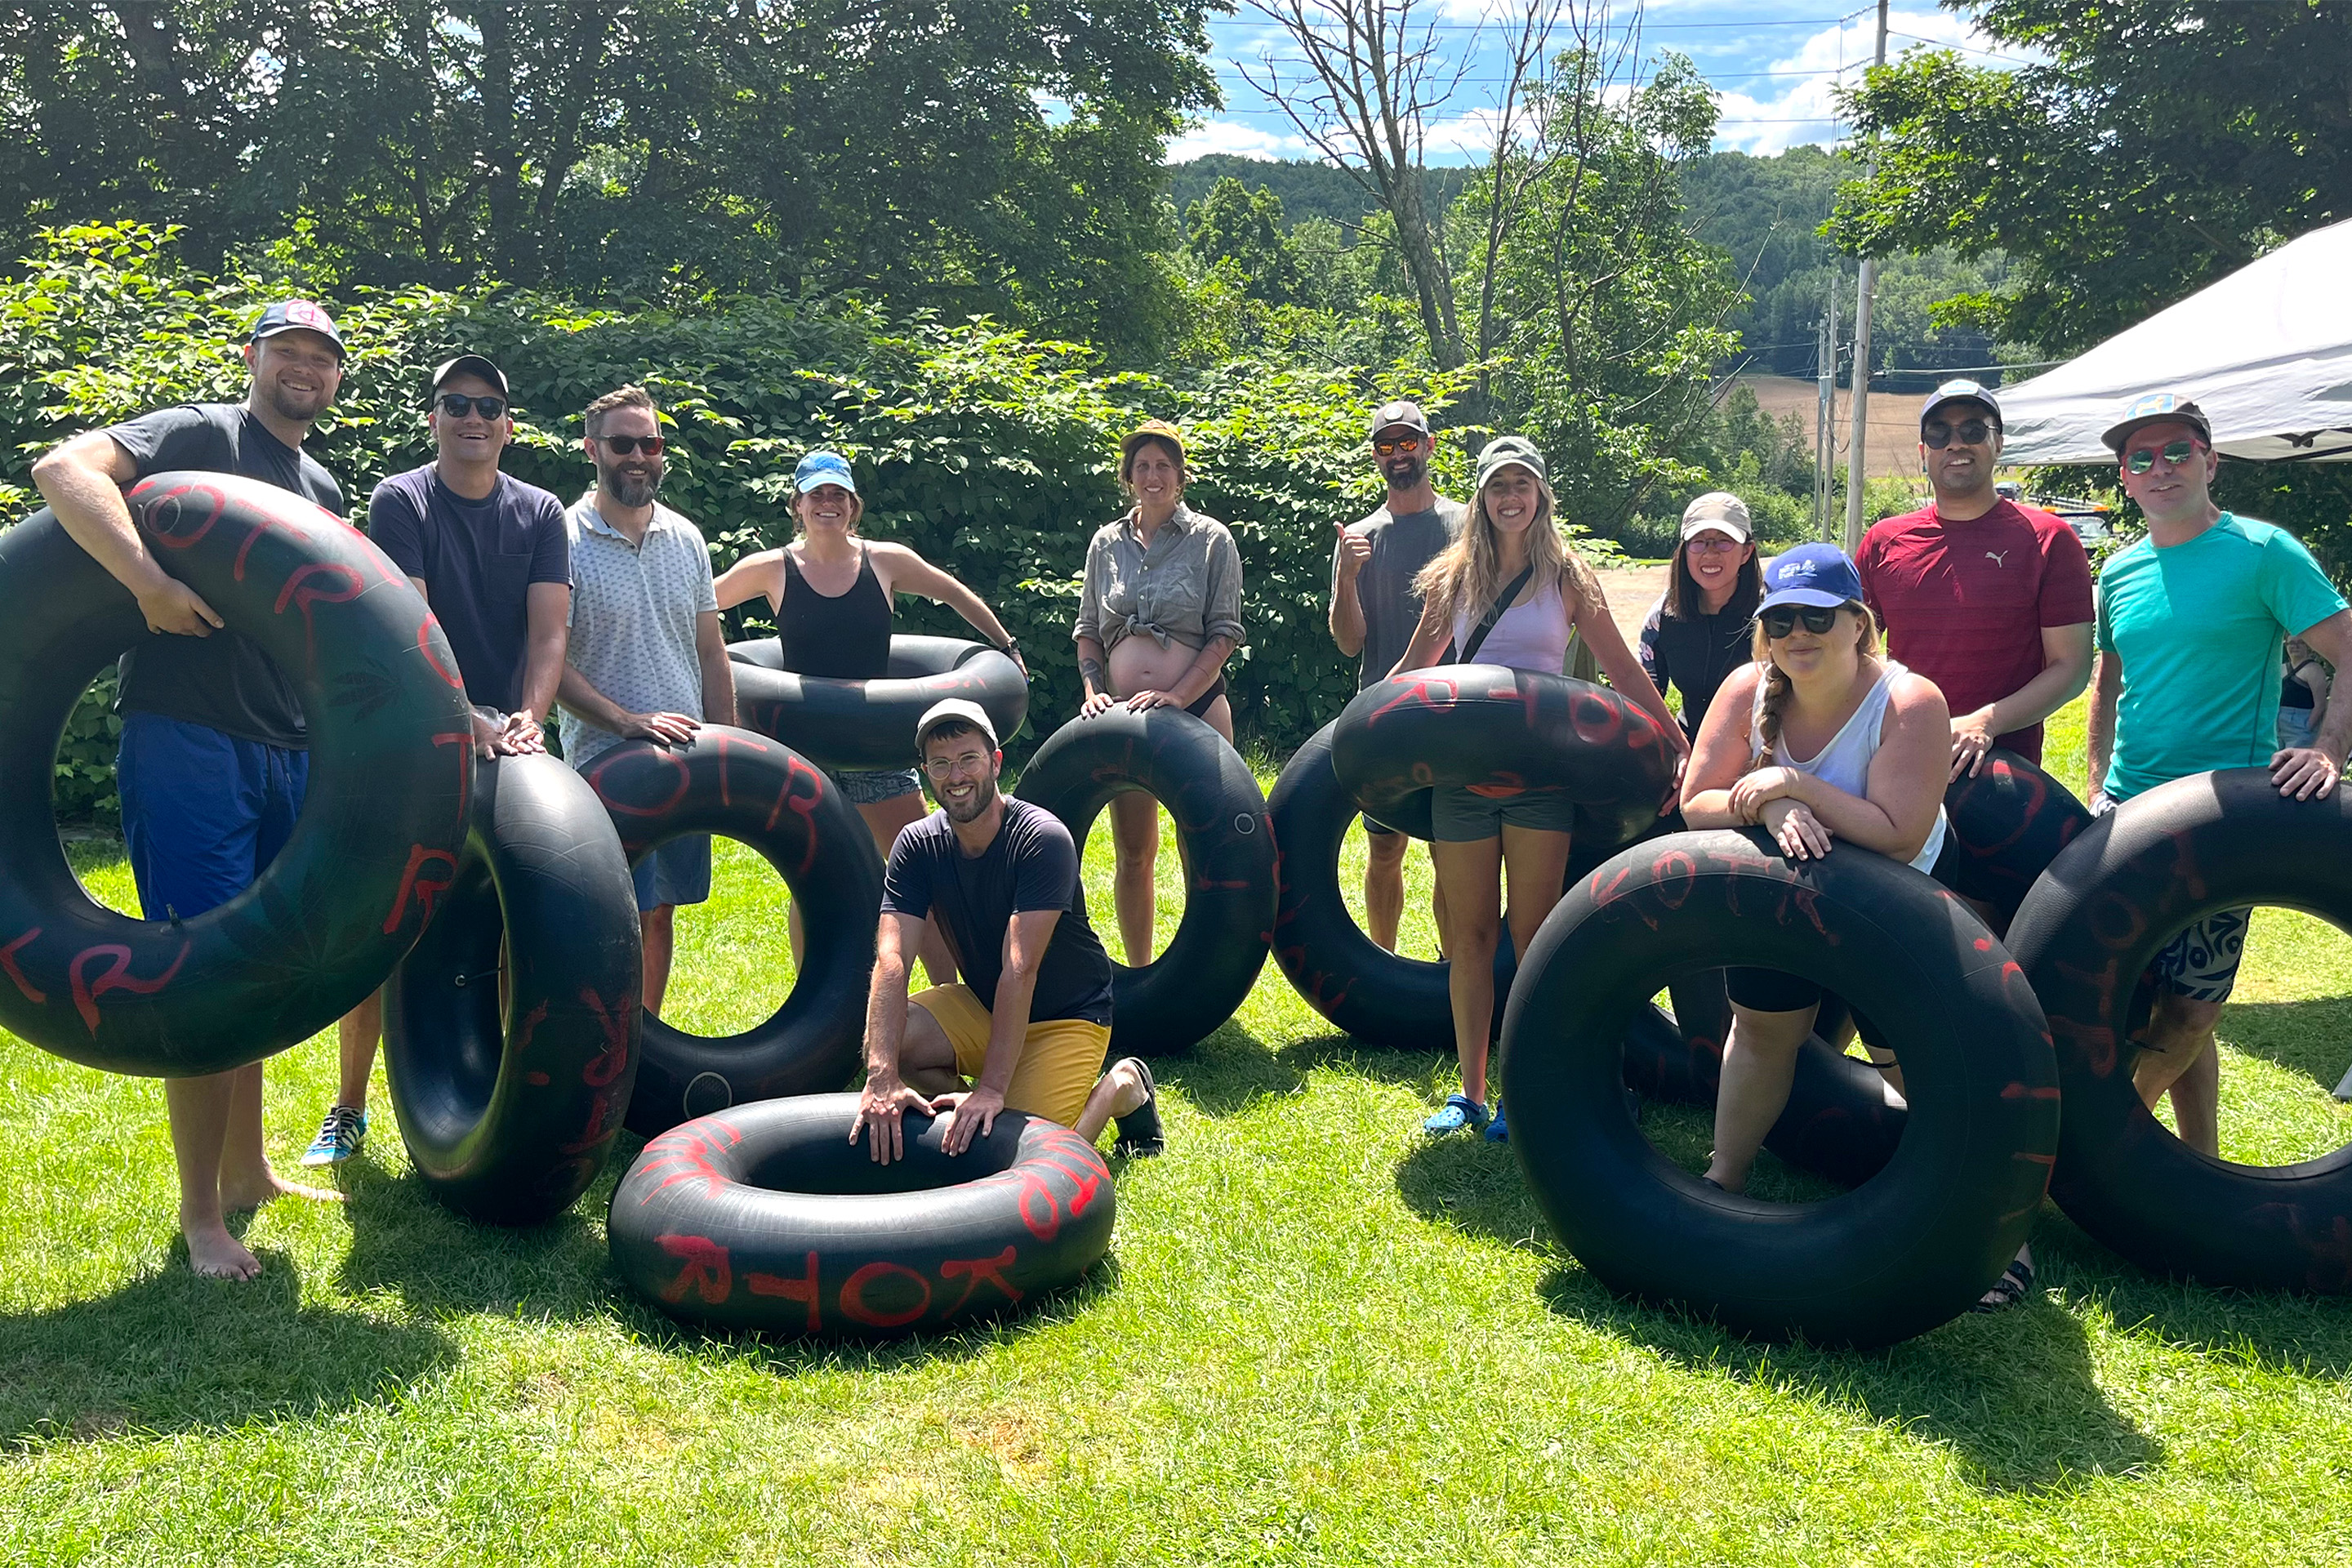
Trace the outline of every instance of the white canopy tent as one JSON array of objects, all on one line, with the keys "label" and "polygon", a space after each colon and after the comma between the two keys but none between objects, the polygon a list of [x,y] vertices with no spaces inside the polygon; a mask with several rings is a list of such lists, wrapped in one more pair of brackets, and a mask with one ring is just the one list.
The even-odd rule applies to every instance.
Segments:
[{"label": "white canopy tent", "polygon": [[2149,391],[2176,390],[2198,403],[2211,423],[2218,449],[2227,457],[2272,461],[2352,461],[2352,220],[2304,236],[2053,370],[2000,392],[2006,428],[2005,464],[2113,463],[2115,458],[2099,438],[2134,397]]}]

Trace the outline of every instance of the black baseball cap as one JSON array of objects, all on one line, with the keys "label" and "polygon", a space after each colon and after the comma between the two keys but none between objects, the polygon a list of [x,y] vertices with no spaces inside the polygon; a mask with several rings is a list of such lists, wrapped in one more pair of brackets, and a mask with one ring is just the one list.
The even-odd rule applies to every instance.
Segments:
[{"label": "black baseball cap", "polygon": [[437,392],[441,385],[453,376],[460,374],[472,375],[496,386],[502,396],[511,397],[506,375],[492,361],[478,353],[462,353],[442,363],[433,372],[429,391]]},{"label": "black baseball cap", "polygon": [[268,305],[256,321],[249,334],[249,342],[257,342],[285,331],[298,330],[313,331],[328,339],[341,355],[347,355],[348,350],[336,324],[325,310],[315,302],[305,300],[290,300]]},{"label": "black baseball cap", "polygon": [[1972,402],[1981,405],[1990,412],[1995,428],[2006,429],[1999,402],[1991,390],[1972,380],[1955,378],[1937,386],[1923,405],[1919,416],[1922,426],[1946,405],[1957,402]]}]

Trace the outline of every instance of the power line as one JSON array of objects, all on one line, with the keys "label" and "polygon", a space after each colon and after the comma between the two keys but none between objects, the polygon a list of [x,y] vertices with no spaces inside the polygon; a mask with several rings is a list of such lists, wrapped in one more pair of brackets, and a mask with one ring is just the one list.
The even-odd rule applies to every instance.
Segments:
[{"label": "power line", "polygon": [[[1664,23],[1644,21],[1633,25],[1603,26],[1600,32],[1650,32],[1738,28],[1748,30],[1762,27],[1821,26],[1841,26],[1862,14],[1858,11],[1843,17],[1784,19],[1780,20]],[[1408,30],[1417,33],[1423,30],[1472,32],[1492,30],[1490,23],[1416,22]],[[1268,28],[1284,26],[1268,18],[1208,18],[1207,26]]]}]

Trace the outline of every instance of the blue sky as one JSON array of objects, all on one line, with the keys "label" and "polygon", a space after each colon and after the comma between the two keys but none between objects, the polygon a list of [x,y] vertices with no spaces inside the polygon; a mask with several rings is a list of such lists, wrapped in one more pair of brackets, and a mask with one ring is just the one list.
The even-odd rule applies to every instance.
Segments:
[{"label": "blue sky", "polygon": [[[1641,53],[1646,58],[1668,48],[1689,56],[1719,93],[1719,148],[1769,154],[1801,143],[1835,144],[1843,135],[1832,96],[1838,82],[1852,83],[1872,58],[1875,5],[1839,12],[1853,0],[1650,0],[1646,5],[1617,5],[1616,17],[1641,16]],[[1213,58],[1225,93],[1225,108],[1204,117],[1170,147],[1171,162],[1216,152],[1270,158],[1304,158],[1313,152],[1280,109],[1244,81],[1241,69],[1270,53],[1277,61],[1297,59],[1297,49],[1277,29],[1238,0],[1239,14],[1212,22]],[[1493,48],[1477,31],[1481,16],[1499,0],[1424,0],[1444,21],[1443,38],[1468,57],[1465,79],[1427,130],[1429,163],[1452,163],[1479,159],[1486,121],[1500,89]],[[1924,0],[1909,0],[1891,9],[1889,55],[1927,44],[1962,47],[1979,63],[1999,64],[2010,58],[1954,14]]]}]

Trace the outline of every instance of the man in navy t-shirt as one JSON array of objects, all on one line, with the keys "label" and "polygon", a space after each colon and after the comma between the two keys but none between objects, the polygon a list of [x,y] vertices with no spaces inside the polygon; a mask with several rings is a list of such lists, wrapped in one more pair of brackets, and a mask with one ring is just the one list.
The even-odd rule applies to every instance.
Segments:
[{"label": "man in navy t-shirt", "polygon": [[[1069,1125],[1091,1142],[1116,1115],[1125,1152],[1157,1153],[1162,1144],[1154,1086],[1145,1063],[1130,1058],[1103,1070],[1110,1034],[1113,971],[1087,913],[1075,843],[1062,822],[1042,808],[999,793],[1002,753],[985,710],[967,700],[948,699],[929,709],[917,727],[918,750],[940,810],[899,833],[887,870],[866,1035],[867,1079],[851,1141],[870,1125],[872,1158],[887,1163],[903,1152],[902,1113],[947,1113],[946,1152],[960,1154],[1007,1107]],[[908,997],[908,966],[928,919],[935,917],[963,980]]]},{"label": "man in navy t-shirt", "polygon": [[[369,500],[369,536],[425,596],[449,643],[474,710],[475,747],[481,757],[545,752],[541,728],[553,705],[564,665],[571,592],[569,537],[562,504],[553,494],[501,473],[499,460],[513,437],[507,379],[492,361],[467,353],[443,363],[433,374],[426,422],[438,450],[435,462],[381,480]],[[364,1002],[341,1024],[340,1090],[303,1162],[312,1165],[334,1164],[355,1155],[364,1137],[366,1095],[381,1033],[381,995]]]},{"label": "man in navy t-shirt", "polygon": [[[291,834],[307,786],[307,730],[299,700],[283,674],[254,643],[232,631],[193,589],[164,573],[138,535],[122,488],[155,472],[191,470],[232,474],[279,486],[341,515],[341,488],[301,444],[341,385],[345,344],[329,314],[310,300],[288,300],[264,310],[244,351],[252,385],[244,404],[181,405],[69,439],[35,462],[32,478],[66,531],[136,596],[150,633],[121,662],[120,705],[124,717],[117,764],[124,837],[145,919],[189,919],[230,901],[258,877]],[[289,1194],[333,1200],[338,1194],[289,1184],[270,1170],[263,1141],[261,1063],[227,1072],[164,1081],[180,1192],[179,1220],[194,1272],[248,1279],[261,1270],[256,1257],[225,1229],[224,1214]]]}]

